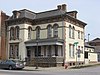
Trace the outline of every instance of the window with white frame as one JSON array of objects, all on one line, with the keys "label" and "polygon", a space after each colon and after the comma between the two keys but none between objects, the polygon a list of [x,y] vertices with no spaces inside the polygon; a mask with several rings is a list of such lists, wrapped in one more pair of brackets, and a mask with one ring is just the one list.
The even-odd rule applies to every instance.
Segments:
[{"label": "window with white frame", "polygon": [[53,29],[53,35],[54,37],[58,37],[58,24],[54,24]]},{"label": "window with white frame", "polygon": [[69,57],[73,58],[75,55],[75,46],[71,44],[69,44]]},{"label": "window with white frame", "polygon": [[28,39],[31,39],[32,28],[30,27],[28,27]]},{"label": "window with white frame", "polygon": [[10,30],[10,40],[14,40],[14,27],[11,27]]},{"label": "window with white frame", "polygon": [[69,44],[69,57],[71,57],[71,44]]},{"label": "window with white frame", "polygon": [[78,29],[78,39],[80,39],[80,31]]},{"label": "window with white frame", "polygon": [[73,46],[72,53],[72,57],[76,56],[75,55],[75,45],[71,45]]},{"label": "window with white frame", "polygon": [[16,26],[15,29],[15,38],[18,39],[19,39],[19,26]]},{"label": "window with white frame", "polygon": [[40,39],[40,27],[38,25],[36,28],[36,39]]},{"label": "window with white frame", "polygon": [[19,57],[19,44],[10,44],[10,46],[9,50],[10,48],[9,53],[9,58],[18,59]]},{"label": "window with white frame", "polygon": [[15,45],[15,58],[19,58],[19,46],[17,45]]},{"label": "window with white frame", "polygon": [[81,46],[81,53],[84,53],[83,46]]},{"label": "window with white frame", "polygon": [[49,25],[47,27],[48,31],[47,29],[47,37],[50,38],[52,37],[52,27],[53,26]]},{"label": "window with white frame", "polygon": [[75,36],[75,27],[73,25],[72,32],[72,37],[74,40]]},{"label": "window with white frame", "polygon": [[9,58],[13,58],[13,45],[10,45],[9,56]]},{"label": "window with white frame", "polygon": [[83,41],[84,36],[83,32],[81,32],[81,38]]}]

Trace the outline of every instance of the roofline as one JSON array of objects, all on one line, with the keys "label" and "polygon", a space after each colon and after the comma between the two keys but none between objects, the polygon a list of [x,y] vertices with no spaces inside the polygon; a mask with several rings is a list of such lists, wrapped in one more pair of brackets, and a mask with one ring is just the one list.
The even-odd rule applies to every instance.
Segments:
[{"label": "roofline", "polygon": [[96,49],[94,47],[84,46],[86,47]]},{"label": "roofline", "polygon": [[52,9],[54,10],[49,10],[41,12],[36,13],[36,14],[47,13],[45,12],[50,12],[55,11],[60,9]]},{"label": "roofline", "polygon": [[74,18],[68,15],[67,16],[69,17],[80,22],[81,23],[83,23],[86,27],[87,23],[84,22],[79,20],[79,19]]}]

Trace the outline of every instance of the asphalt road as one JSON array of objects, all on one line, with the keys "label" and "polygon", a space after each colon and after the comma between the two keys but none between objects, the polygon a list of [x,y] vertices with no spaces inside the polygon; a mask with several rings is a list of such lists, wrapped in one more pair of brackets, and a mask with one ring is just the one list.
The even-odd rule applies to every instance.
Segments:
[{"label": "asphalt road", "polygon": [[36,71],[37,70],[31,71],[25,71],[21,70],[23,71],[17,70],[0,70],[0,75],[100,75],[100,66],[94,66],[96,67],[91,67],[79,69],[73,69],[63,70],[65,69],[61,70],[52,70],[48,71],[50,70],[46,71],[38,71],[40,70]]}]

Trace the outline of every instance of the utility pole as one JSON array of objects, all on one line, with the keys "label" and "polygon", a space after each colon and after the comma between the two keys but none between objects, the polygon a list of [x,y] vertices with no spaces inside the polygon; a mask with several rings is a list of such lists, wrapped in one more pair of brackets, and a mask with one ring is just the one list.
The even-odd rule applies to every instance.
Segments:
[{"label": "utility pole", "polygon": [[89,43],[89,38],[90,34],[88,34],[88,41]]},{"label": "utility pole", "polygon": [[36,63],[36,68],[34,69],[38,69],[38,38],[37,41],[37,47],[36,51],[37,49],[36,54],[37,58]]},{"label": "utility pole", "polygon": [[77,48],[77,44],[80,42],[74,42],[74,45],[76,45],[76,68],[77,66],[77,55],[78,53]]}]

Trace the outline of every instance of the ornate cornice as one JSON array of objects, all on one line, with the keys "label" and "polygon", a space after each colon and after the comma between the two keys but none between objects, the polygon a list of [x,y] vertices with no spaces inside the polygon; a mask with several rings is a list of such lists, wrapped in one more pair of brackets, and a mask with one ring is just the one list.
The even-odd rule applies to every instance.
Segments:
[{"label": "ornate cornice", "polygon": [[6,24],[9,26],[19,24],[25,24],[36,25],[40,24],[51,23],[56,22],[65,21],[72,24],[80,27],[83,28],[85,27],[86,23],[82,22],[79,20],[68,15],[67,15],[63,14],[65,15],[51,16],[53,17],[42,18],[33,20],[26,18],[19,18],[6,21]]},{"label": "ornate cornice", "polygon": [[83,28],[85,27],[86,23],[82,22],[79,20],[67,15],[61,15],[57,16],[51,17],[46,18],[38,19],[34,21],[33,25],[43,24],[48,23],[56,22],[65,21],[72,24],[80,27]]},{"label": "ornate cornice", "polygon": [[32,21],[33,22],[31,19],[25,18],[18,18],[16,19],[8,20],[6,21],[6,25],[11,26],[11,25],[24,24],[28,24],[32,25]]}]

